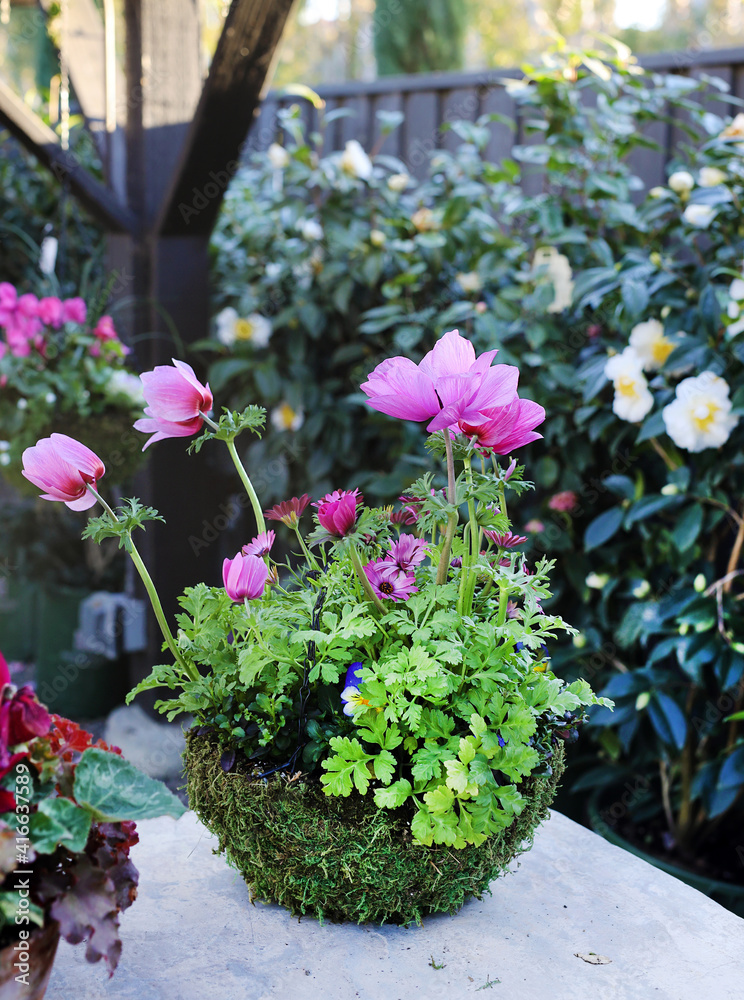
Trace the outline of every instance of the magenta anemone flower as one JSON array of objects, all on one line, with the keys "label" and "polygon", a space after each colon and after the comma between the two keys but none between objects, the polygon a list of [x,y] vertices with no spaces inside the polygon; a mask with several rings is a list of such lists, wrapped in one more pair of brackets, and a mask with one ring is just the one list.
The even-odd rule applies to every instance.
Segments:
[{"label": "magenta anemone flower", "polygon": [[415,577],[412,572],[408,573],[398,571],[396,566],[391,567],[382,560],[377,560],[366,565],[364,570],[376,596],[382,600],[405,601],[418,589],[415,585]]},{"label": "magenta anemone flower", "polygon": [[318,508],[317,513],[318,522],[329,534],[338,537],[344,537],[349,534],[357,519],[357,506],[363,502],[363,497],[356,488],[354,491],[336,491],[328,494],[314,505]]},{"label": "magenta anemone flower", "polygon": [[302,514],[310,502],[310,495],[304,494],[300,497],[293,497],[289,500],[281,502],[270,509],[264,512],[266,520],[277,520],[292,528],[296,527]]},{"label": "magenta anemone flower", "polygon": [[172,437],[190,436],[199,431],[203,424],[203,415],[212,409],[213,399],[209,386],[200,383],[190,365],[173,358],[173,367],[157,366],[153,371],[142,373],[141,379],[147,407],[144,411],[145,416],[135,422],[134,429],[152,435],[143,447],[143,451],[154,442]]},{"label": "magenta anemone flower", "polygon": [[225,589],[233,602],[241,602],[246,599],[252,600],[262,596],[269,573],[268,568],[264,560],[255,555],[245,555],[240,551],[232,560],[226,558],[223,563],[223,580]]},{"label": "magenta anemone flower", "polygon": [[378,560],[379,565],[386,565],[394,569],[398,572],[409,573],[427,557],[428,543],[424,540],[408,534],[403,534],[397,541],[393,543],[388,552],[382,560]]},{"label": "magenta anemone flower", "polygon": [[397,357],[384,361],[375,368],[361,388],[367,395],[369,406],[390,416],[416,421],[428,420],[427,430],[432,432],[454,425],[461,419],[476,423],[486,420],[483,411],[507,405],[515,398],[519,374],[517,367],[503,365],[490,366],[497,352],[493,350],[476,357],[472,343],[454,330],[446,333],[417,366],[407,358]]},{"label": "magenta anemone flower", "polygon": [[6,326],[16,311],[18,298],[16,288],[8,282],[0,282],[0,326]]},{"label": "magenta anemone flower", "polygon": [[496,545],[502,548],[508,549],[520,545],[526,541],[526,536],[520,536],[510,531],[502,534],[492,530],[484,530],[484,535],[492,541]]},{"label": "magenta anemone flower", "polygon": [[258,534],[250,543],[243,546],[241,552],[245,555],[254,555],[263,558],[269,554],[275,540],[275,532],[272,530]]},{"label": "magenta anemone flower", "polygon": [[22,454],[23,476],[38,487],[46,491],[41,498],[53,501],[62,501],[72,510],[85,510],[96,504],[96,497],[86,488],[89,483],[95,490],[98,480],[105,474],[105,468],[100,458],[84,445],[64,434],[54,433],[50,437],[39,440],[35,446],[26,449]]},{"label": "magenta anemone flower", "polygon": [[500,455],[506,455],[514,450],[543,437],[533,429],[545,420],[545,409],[533,401],[516,397],[507,405],[485,412],[485,421],[475,424],[463,419],[458,422],[458,429],[468,437],[477,439],[476,443],[480,448],[492,451]]}]

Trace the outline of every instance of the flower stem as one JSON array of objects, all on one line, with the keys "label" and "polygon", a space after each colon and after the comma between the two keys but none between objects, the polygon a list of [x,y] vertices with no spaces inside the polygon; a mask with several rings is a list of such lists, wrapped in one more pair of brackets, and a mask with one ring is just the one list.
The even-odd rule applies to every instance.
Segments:
[{"label": "flower stem", "polygon": [[295,525],[293,529],[310,568],[319,569],[317,561],[307,546],[299,530],[299,526]]},{"label": "flower stem", "polygon": [[380,600],[374,592],[368,577],[362,566],[358,553],[353,543],[349,543],[349,554],[357,576],[364,590],[367,597],[381,612],[385,613],[385,608]]},{"label": "flower stem", "polygon": [[[160,599],[151,577],[134,543],[130,532],[125,533],[125,547],[143,582],[157,620],[166,643],[175,661],[193,681],[199,680],[199,674],[193,664],[188,664],[182,656],[167,623]],[[118,523],[118,519],[114,511],[89,483],[87,488],[104,508],[114,523]]]},{"label": "flower stem", "polygon": [[225,441],[233,462],[252,504],[257,528],[257,534],[261,534],[265,532],[266,528],[262,509],[258,497],[245,469],[238,455],[235,445],[234,439]]},{"label": "flower stem", "polygon": [[455,477],[454,459],[453,454],[451,437],[447,428],[445,428],[444,433],[446,462],[447,464],[448,486],[448,503],[453,505],[456,500]]},{"label": "flower stem", "polygon": [[448,517],[448,523],[438,566],[436,581],[436,585],[443,585],[446,581],[449,568],[452,543],[458,520],[457,513],[452,512]]}]

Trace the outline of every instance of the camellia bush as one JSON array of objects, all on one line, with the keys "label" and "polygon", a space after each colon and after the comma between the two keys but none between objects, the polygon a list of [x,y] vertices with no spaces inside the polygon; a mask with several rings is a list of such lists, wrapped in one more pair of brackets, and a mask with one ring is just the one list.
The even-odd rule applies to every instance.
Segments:
[{"label": "camellia bush", "polygon": [[[426,179],[413,181],[403,163],[349,142],[343,152],[323,155],[321,136],[304,135],[296,108],[284,112],[285,141],[240,174],[230,191],[213,246],[216,292],[211,377],[240,406],[257,395],[270,401],[269,431],[248,459],[277,459],[277,494],[307,488],[315,495],[335,484],[357,485],[392,501],[412,468],[416,427],[395,426],[379,441],[375,415],[364,414],[353,377],[392,348],[417,360],[443,330],[458,324],[481,350],[499,348],[499,361],[519,365],[521,390],[549,411],[540,452],[527,460],[539,489],[519,507],[525,552],[559,560],[550,607],[581,626],[573,641],[553,649],[554,667],[570,676],[593,676],[620,705],[614,716],[599,709],[591,719],[597,748],[576,788],[617,787],[601,804],[602,817],[639,845],[741,882],[735,819],[744,778],[744,748],[740,727],[744,641],[739,616],[742,499],[740,410],[744,399],[740,335],[744,327],[744,248],[739,219],[744,171],[744,119],[727,117],[726,86],[720,81],[644,73],[621,45],[613,52],[575,53],[561,48],[509,89],[520,108],[526,140],[498,165],[485,158],[491,118],[450,125],[463,142],[455,152],[434,151]],[[634,170],[634,155],[654,145],[648,131],[670,120],[679,139],[666,184],[648,190]]]}]

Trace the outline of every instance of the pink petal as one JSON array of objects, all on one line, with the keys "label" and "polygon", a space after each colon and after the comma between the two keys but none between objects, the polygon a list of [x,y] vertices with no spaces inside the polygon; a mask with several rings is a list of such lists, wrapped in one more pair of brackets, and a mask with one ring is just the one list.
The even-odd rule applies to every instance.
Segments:
[{"label": "pink petal", "polygon": [[475,351],[471,342],[465,338],[461,337],[458,330],[453,330],[446,333],[440,338],[435,346],[422,360],[419,367],[421,371],[435,381],[443,376],[467,372],[475,361]]}]

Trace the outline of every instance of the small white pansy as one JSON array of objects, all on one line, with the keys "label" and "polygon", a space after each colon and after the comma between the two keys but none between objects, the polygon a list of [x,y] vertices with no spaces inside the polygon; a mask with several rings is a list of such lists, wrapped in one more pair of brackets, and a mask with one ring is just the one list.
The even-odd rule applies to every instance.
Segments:
[{"label": "small white pansy", "polygon": [[299,430],[304,422],[304,412],[302,408],[294,409],[288,402],[284,401],[271,411],[270,418],[273,427],[279,431],[295,431]]},{"label": "small white pansy", "polygon": [[676,193],[683,196],[689,194],[695,183],[693,176],[687,171],[676,171],[670,175],[668,182],[669,187]]},{"label": "small white pansy", "polygon": [[609,582],[610,578],[608,574],[598,574],[595,572],[590,572],[585,579],[585,585],[591,589],[602,590]]},{"label": "small white pansy", "polygon": [[698,184],[702,187],[714,187],[723,184],[727,179],[727,174],[722,170],[716,167],[702,167],[699,172]]},{"label": "small white pansy", "polygon": [[24,396],[18,399],[16,406],[20,410],[25,410],[28,406],[28,401]]},{"label": "small white pansy", "polygon": [[729,396],[729,387],[725,380],[708,370],[700,375],[684,379],[677,387],[675,399],[663,409],[662,414],[667,433],[677,446],[691,452],[699,452],[708,448],[716,448],[726,443],[739,418],[731,414],[732,406]]},{"label": "small white pansy", "polygon": [[694,227],[703,229],[707,228],[713,220],[716,214],[716,210],[709,205],[696,203],[688,205],[683,212],[682,217],[685,222]]},{"label": "small white pansy", "polygon": [[0,453],[6,452],[10,450],[10,443],[6,440],[0,440]]},{"label": "small white pansy", "polygon": [[456,282],[465,293],[474,293],[480,291],[483,285],[480,275],[474,271],[458,273],[455,278]]},{"label": "small white pansy", "polygon": [[267,156],[273,168],[279,170],[283,169],[289,164],[290,160],[289,154],[285,148],[277,143],[272,143],[267,150]]},{"label": "small white pansy", "polygon": [[361,145],[355,138],[346,142],[344,151],[340,159],[339,164],[342,170],[349,175],[364,180],[368,180],[372,175],[373,169],[373,165],[371,160]]},{"label": "small white pansy", "polygon": [[57,401],[57,397],[55,393],[50,391],[45,394],[44,398],[45,402],[49,405],[53,405]]},{"label": "small white pansy", "polygon": [[658,320],[653,319],[637,324],[631,331],[630,338],[630,345],[641,360],[645,371],[655,371],[662,367],[668,357],[674,349],[674,343],[665,337],[663,324]]}]

